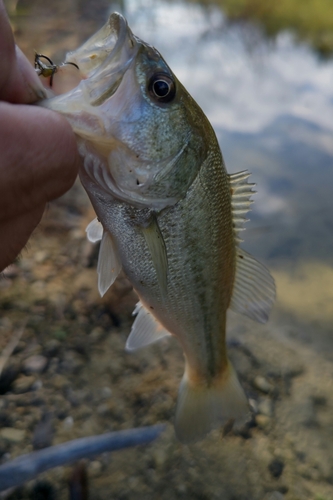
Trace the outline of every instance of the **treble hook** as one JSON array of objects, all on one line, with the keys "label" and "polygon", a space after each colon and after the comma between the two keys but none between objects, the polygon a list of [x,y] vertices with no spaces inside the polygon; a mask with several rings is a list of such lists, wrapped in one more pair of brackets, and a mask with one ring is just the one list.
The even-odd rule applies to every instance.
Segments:
[{"label": "treble hook", "polygon": [[[50,87],[52,87],[54,74],[57,72],[59,67],[66,65],[72,65],[79,70],[78,65],[72,62],[66,62],[59,65],[54,64],[52,60],[47,56],[35,52],[35,61],[34,59],[35,66],[35,70],[38,76],[50,77]],[[42,58],[47,60],[49,64],[45,64],[45,63],[41,61]]]}]

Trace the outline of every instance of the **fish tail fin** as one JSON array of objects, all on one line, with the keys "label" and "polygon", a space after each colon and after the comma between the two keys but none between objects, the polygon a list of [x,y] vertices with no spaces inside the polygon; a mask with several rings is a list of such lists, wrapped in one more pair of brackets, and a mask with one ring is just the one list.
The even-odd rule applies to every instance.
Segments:
[{"label": "fish tail fin", "polygon": [[189,377],[188,370],[186,370],[180,385],[179,389],[175,421],[175,431],[178,439],[184,443],[192,443],[201,439],[211,430],[215,427],[225,424],[228,420],[233,419],[236,421],[245,421],[249,414],[249,407],[247,399],[243,390],[239,382],[235,371],[229,361],[227,367],[221,376],[217,377],[208,385],[202,382],[195,381],[194,377]]}]

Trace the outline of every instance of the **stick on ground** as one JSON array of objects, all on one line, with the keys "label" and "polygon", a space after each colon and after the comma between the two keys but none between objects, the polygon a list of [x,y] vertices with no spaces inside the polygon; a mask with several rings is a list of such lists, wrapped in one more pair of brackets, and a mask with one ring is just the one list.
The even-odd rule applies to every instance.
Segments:
[{"label": "stick on ground", "polygon": [[149,443],[158,437],[165,427],[164,425],[156,425],[154,426],[144,427],[77,439],[28,454],[19,457],[0,466],[0,492],[12,487],[21,485],[25,482],[32,479],[39,474],[49,469],[67,464],[84,458],[88,458],[104,452],[113,451],[132,446]]}]

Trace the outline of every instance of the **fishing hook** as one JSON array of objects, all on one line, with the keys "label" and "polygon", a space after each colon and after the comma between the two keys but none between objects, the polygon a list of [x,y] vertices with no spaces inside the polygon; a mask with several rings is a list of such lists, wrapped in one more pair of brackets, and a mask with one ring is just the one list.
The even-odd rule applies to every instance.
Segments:
[{"label": "fishing hook", "polygon": [[[50,87],[52,87],[54,74],[57,72],[59,67],[66,65],[71,65],[75,67],[79,70],[78,65],[72,62],[66,62],[59,65],[54,64],[52,60],[47,56],[35,52],[35,61],[34,59],[35,66],[35,70],[38,76],[50,77]],[[40,60],[45,59],[50,64],[46,64]]]}]

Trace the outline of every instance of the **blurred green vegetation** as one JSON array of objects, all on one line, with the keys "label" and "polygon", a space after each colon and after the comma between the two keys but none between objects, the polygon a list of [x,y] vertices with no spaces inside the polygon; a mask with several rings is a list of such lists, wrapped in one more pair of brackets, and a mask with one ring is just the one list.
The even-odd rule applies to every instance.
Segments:
[{"label": "blurred green vegetation", "polygon": [[313,47],[315,51],[323,57],[329,57],[333,55],[333,0],[216,0],[192,0],[198,3],[208,5],[217,5],[221,7],[229,20],[233,22],[249,21],[258,23],[262,28],[268,37],[275,37],[280,31],[289,30],[293,32],[298,40],[307,42]]}]

